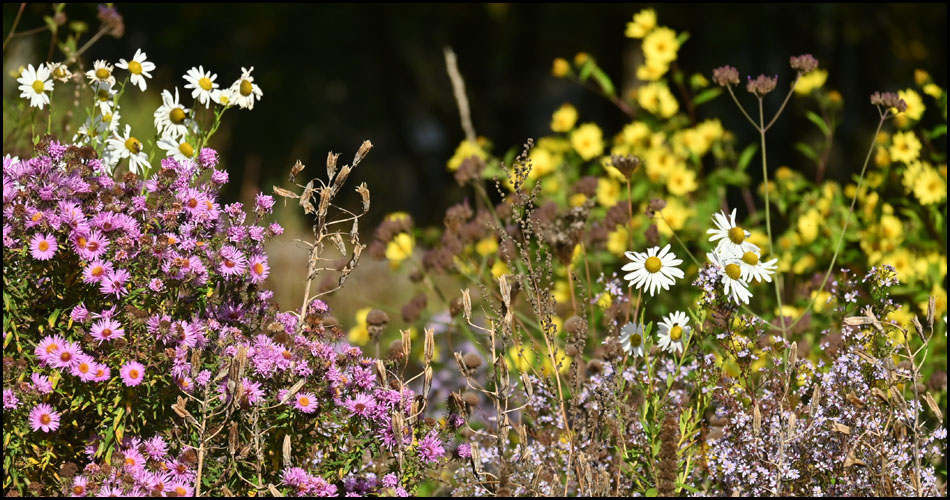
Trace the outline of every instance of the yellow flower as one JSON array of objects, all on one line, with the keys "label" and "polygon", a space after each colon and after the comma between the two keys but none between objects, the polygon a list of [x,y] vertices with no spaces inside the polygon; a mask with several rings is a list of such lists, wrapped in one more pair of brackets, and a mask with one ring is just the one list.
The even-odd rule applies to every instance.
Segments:
[{"label": "yellow flower", "polygon": [[923,92],[928,95],[934,98],[939,100],[943,94],[943,90],[937,84],[933,83],[929,83],[923,87]]},{"label": "yellow flower", "polygon": [[648,126],[643,122],[634,122],[624,126],[620,134],[616,137],[615,142],[618,142],[630,145],[642,145],[650,136],[651,132]]},{"label": "yellow flower", "polygon": [[[608,309],[612,304],[612,298],[611,294],[605,291],[597,298],[596,302],[597,306],[604,310]],[[943,302],[946,304],[946,301]]]},{"label": "yellow flower", "polygon": [[476,243],[475,247],[476,251],[479,255],[486,256],[493,254],[497,251],[499,247],[497,240],[494,236],[489,236]]},{"label": "yellow flower", "polygon": [[917,275],[914,263],[916,258],[911,252],[903,248],[899,248],[882,259],[882,264],[888,264],[894,267],[897,273],[898,280],[903,283],[914,281]]},{"label": "yellow flower", "polygon": [[668,118],[674,115],[679,110],[678,103],[666,85],[659,82],[655,82],[643,86],[638,90],[637,97],[637,101],[640,106],[647,111],[662,118]]},{"label": "yellow flower", "polygon": [[657,213],[656,220],[657,228],[660,233],[666,237],[672,236],[673,232],[681,230],[689,219],[695,214],[695,210],[686,206],[677,198],[667,200],[666,208]]},{"label": "yellow flower", "polygon": [[386,221],[396,221],[405,220],[409,218],[409,213],[401,211],[396,211],[398,212],[393,212],[388,214],[385,218]]},{"label": "yellow flower", "polygon": [[528,346],[522,345],[521,347],[513,346],[508,350],[508,356],[514,367],[521,372],[528,372],[534,363],[535,358],[535,354]]},{"label": "yellow flower", "polygon": [[[898,309],[896,309],[887,315],[884,319],[896,321],[898,325],[906,328],[910,327],[913,316],[914,316],[909,307],[905,305],[901,305]],[[893,339],[901,344],[903,341],[903,337],[902,333],[894,329],[890,328],[887,330],[893,330],[897,332],[898,337]]]},{"label": "yellow flower", "polygon": [[364,345],[368,343],[369,339],[369,335],[367,327],[366,320],[368,314],[372,308],[367,306],[366,308],[362,308],[357,311],[355,317],[357,324],[350,329],[348,333],[348,340],[351,344]]},{"label": "yellow flower", "polygon": [[645,171],[649,179],[654,182],[665,182],[670,173],[680,167],[685,167],[684,161],[665,147],[663,147],[649,149],[644,156],[644,163]]},{"label": "yellow flower", "polygon": [[594,123],[587,123],[580,126],[571,133],[571,145],[584,160],[589,160],[603,153],[604,147],[602,132],[600,128]]},{"label": "yellow flower", "polygon": [[881,238],[891,242],[896,246],[900,244],[903,240],[903,227],[899,218],[891,214],[882,214],[879,225]]},{"label": "yellow flower", "polygon": [[583,205],[587,200],[587,196],[582,193],[575,193],[569,197],[568,202],[570,206],[575,207],[579,207]]},{"label": "yellow flower", "polygon": [[498,278],[503,275],[510,275],[511,273],[509,266],[505,262],[497,258],[491,269],[491,273],[494,278]]},{"label": "yellow flower", "polygon": [[404,260],[412,256],[414,245],[414,240],[410,234],[403,232],[396,235],[387,245],[385,253],[386,258],[390,261],[391,266],[396,267]]},{"label": "yellow flower", "polygon": [[633,16],[633,21],[627,23],[625,35],[630,38],[642,38],[652,31],[656,27],[657,19],[655,11],[652,9],[644,9]]},{"label": "yellow flower", "polygon": [[917,179],[921,174],[923,170],[931,167],[927,164],[916,160],[908,163],[903,173],[902,179],[902,183],[906,191],[909,192],[913,191],[914,186],[916,183]]},{"label": "yellow flower", "polygon": [[947,188],[946,181],[934,168],[925,167],[915,181],[913,188],[913,192],[922,205],[927,205],[942,202],[947,197]]},{"label": "yellow flower", "polygon": [[578,117],[578,113],[575,107],[568,103],[564,103],[558,110],[554,112],[551,123],[551,129],[555,132],[569,132],[574,126]]},{"label": "yellow flower", "polygon": [[[554,363],[556,363],[558,368],[558,373],[563,374],[567,373],[572,359],[571,357],[567,356],[563,349],[557,346],[554,353]],[[554,372],[550,355],[546,355],[545,354],[541,372],[545,376],[552,376]]]},{"label": "yellow flower", "polygon": [[552,74],[554,77],[561,78],[567,75],[570,70],[570,65],[568,61],[563,58],[557,58],[553,60],[552,70]]},{"label": "yellow flower", "polygon": [[610,252],[620,257],[628,248],[628,241],[629,237],[628,232],[625,228],[618,225],[616,229],[608,234],[606,245],[606,249]]},{"label": "yellow flower", "polygon": [[574,65],[580,66],[584,64],[590,60],[590,55],[585,52],[578,52],[574,58]]},{"label": "yellow flower", "polygon": [[811,293],[811,297],[814,301],[814,305],[813,308],[816,313],[820,313],[827,307],[825,306],[831,307],[834,300],[829,301],[833,297],[831,293],[826,290],[822,290],[819,294],[818,290],[816,290]]},{"label": "yellow flower", "polygon": [[596,194],[598,203],[603,206],[610,207],[616,204],[619,200],[621,189],[620,185],[616,180],[603,178],[598,178],[598,184]]},{"label": "yellow flower", "polygon": [[889,152],[891,158],[895,161],[899,161],[908,164],[918,158],[922,146],[919,140],[912,131],[907,131],[894,134]]},{"label": "yellow flower", "polygon": [[695,181],[696,173],[684,165],[682,165],[669,174],[667,181],[667,188],[670,193],[676,196],[682,196],[694,191],[699,187]]},{"label": "yellow flower", "polygon": [[826,70],[822,69],[818,69],[801,77],[795,87],[795,92],[801,95],[805,95],[809,94],[814,90],[823,86],[826,81],[828,74]]},{"label": "yellow flower", "polygon": [[898,91],[899,97],[904,100],[907,105],[907,109],[903,113],[899,113],[897,117],[899,126],[903,127],[907,124],[906,120],[901,120],[902,117],[915,121],[919,120],[926,108],[920,95],[912,89],[907,89]]},{"label": "yellow flower", "polygon": [[[929,294],[935,298],[935,308],[934,306],[935,316],[946,312],[947,308],[947,292],[937,284],[934,284]],[[926,317],[927,312],[929,305],[929,297],[918,304],[922,314]],[[944,264],[947,262],[944,258]]]},{"label": "yellow flower", "polygon": [[453,156],[449,161],[447,165],[449,170],[453,171],[457,170],[463,161],[473,156],[477,156],[483,160],[487,159],[488,155],[479,144],[464,139],[458,146]]},{"label": "yellow flower", "polygon": [[528,178],[533,180],[544,176],[552,172],[560,162],[561,158],[556,156],[546,149],[538,147],[534,147],[531,151],[529,156],[532,167],[528,174]]},{"label": "yellow flower", "polygon": [[930,77],[929,73],[925,70],[919,68],[914,70],[914,75],[915,81],[918,85],[922,85],[929,81]]},{"label": "yellow flower", "polygon": [[654,81],[659,80],[662,76],[666,74],[669,68],[669,63],[661,60],[647,58],[644,64],[638,67],[636,75],[638,79],[645,81]]},{"label": "yellow flower", "polygon": [[540,138],[537,142],[536,147],[550,151],[553,154],[562,154],[570,151],[571,147],[569,141],[560,137],[546,136]]},{"label": "yellow flower", "polygon": [[668,63],[676,60],[679,46],[675,31],[666,27],[661,27],[654,30],[644,37],[642,47],[644,54],[648,60],[655,60],[661,62]]},{"label": "yellow flower", "polygon": [[797,229],[801,236],[801,241],[806,244],[810,243],[817,238],[820,226],[823,220],[823,218],[817,209],[812,208],[800,217],[797,223]]},{"label": "yellow flower", "polygon": [[813,268],[816,264],[816,258],[812,255],[808,254],[796,261],[792,267],[792,271],[796,274],[803,274],[807,271]]},{"label": "yellow flower", "polygon": [[890,157],[888,153],[886,148],[882,146],[878,146],[875,156],[875,165],[882,167],[887,166],[890,162]]},{"label": "yellow flower", "polygon": [[746,239],[750,242],[756,245],[760,248],[767,249],[769,245],[768,237],[766,233],[760,230],[751,229],[751,235]]}]

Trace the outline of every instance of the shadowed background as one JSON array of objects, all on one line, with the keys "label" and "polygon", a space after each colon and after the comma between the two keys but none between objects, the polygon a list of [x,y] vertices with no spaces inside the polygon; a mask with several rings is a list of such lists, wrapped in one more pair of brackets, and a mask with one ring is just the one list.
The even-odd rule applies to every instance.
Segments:
[{"label": "shadowed background", "polygon": [[[118,4],[127,30],[122,39],[104,38],[84,55],[86,61],[128,59],[140,47],[157,66],[146,94],[127,93],[125,107],[140,105],[139,117],[128,113],[134,130],[138,119],[149,126],[162,88],[183,90],[183,73],[198,64],[218,74],[218,82],[226,86],[240,75],[241,67],[254,67],[253,75],[265,94],[253,111],[229,111],[213,142],[231,176],[223,201],[251,201],[258,190],[270,193],[272,184],[284,186],[290,166],[299,158],[309,167],[302,176],[325,175],[323,165],[328,150],[342,153],[341,161],[349,161],[362,139],[371,139],[376,148],[350,179],[370,185],[373,207],[363,229],[365,241],[382,216],[395,210],[411,213],[418,227],[440,223],[445,208],[465,197],[444,165],[463,136],[442,53],[446,44],[455,50],[467,87],[476,132],[493,140],[496,155],[549,132],[550,114],[564,101],[577,106],[581,122],[596,120],[610,137],[629,120],[607,101],[570,82],[550,76],[552,59],[587,51],[623,89],[635,71],[639,41],[623,37],[626,23],[645,5],[199,5]],[[946,84],[946,5],[774,5],[656,5],[659,24],[691,35],[680,49],[677,63],[688,74],[699,72],[709,77],[712,68],[730,63],[744,75],[779,75],[779,90],[791,80],[788,56],[811,52],[830,73],[826,87],[840,90],[846,101],[827,178],[847,179],[858,167],[877,115],[867,98],[875,90],[891,91],[912,86],[914,68],[925,69],[941,87]],[[290,241],[307,228],[297,209],[290,207],[277,215],[288,231],[271,249],[272,285],[284,309],[298,302],[305,250]],[[781,137],[802,137],[814,128],[793,108],[791,117],[778,121],[769,148],[777,163],[811,170],[810,162]],[[49,35],[15,38],[4,54],[4,99],[16,98],[16,82],[7,74],[18,65],[43,61],[49,48]],[[722,98],[700,109],[698,119],[717,117],[745,143],[757,140],[730,102]],[[336,300],[354,308],[379,303],[400,292],[400,286],[348,287]],[[27,5],[18,32],[38,26],[49,5]],[[69,5],[65,14],[97,26],[94,5]],[[379,273],[385,265],[365,258],[353,280]],[[3,4],[3,35],[9,32],[18,4]],[[359,203],[354,192],[339,201],[345,206]]]}]

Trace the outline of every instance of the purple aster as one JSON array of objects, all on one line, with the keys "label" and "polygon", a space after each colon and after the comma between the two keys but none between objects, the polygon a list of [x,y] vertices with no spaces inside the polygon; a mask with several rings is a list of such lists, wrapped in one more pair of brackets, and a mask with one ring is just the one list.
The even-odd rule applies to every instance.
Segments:
[{"label": "purple aster", "polygon": [[3,389],[3,410],[12,410],[17,408],[19,404],[19,400],[13,390],[14,389]]},{"label": "purple aster", "polygon": [[73,322],[78,323],[85,323],[89,316],[89,313],[83,303],[81,303],[72,309],[70,314],[70,318]]},{"label": "purple aster", "polygon": [[120,375],[124,384],[127,386],[132,387],[139,385],[143,381],[145,368],[142,364],[136,361],[128,362],[120,368]]},{"label": "purple aster", "polygon": [[105,295],[113,294],[117,297],[121,297],[129,292],[123,287],[130,277],[130,273],[123,269],[118,269],[109,273],[100,283],[100,292]]},{"label": "purple aster", "polygon": [[249,259],[250,278],[252,283],[257,284],[262,282],[269,276],[269,267],[267,257],[260,254],[255,254]]},{"label": "purple aster", "polygon": [[437,433],[434,429],[420,441],[418,447],[420,456],[427,462],[436,462],[444,455],[445,451],[442,446],[442,442],[437,438]]},{"label": "purple aster", "polygon": [[95,259],[87,265],[83,271],[83,281],[86,283],[100,283],[110,274],[114,271],[113,265],[111,262]]},{"label": "purple aster", "polygon": [[37,233],[33,237],[30,244],[31,254],[34,259],[41,260],[50,260],[57,251],[57,243],[52,234]]},{"label": "purple aster", "polygon": [[46,394],[51,393],[53,389],[52,385],[47,376],[36,373],[31,373],[31,381],[35,390],[41,394]]},{"label": "purple aster", "polygon": [[351,416],[356,416],[369,417],[376,408],[377,405],[374,399],[366,393],[358,393],[355,397],[349,398],[345,401],[344,406],[351,412]]},{"label": "purple aster", "polygon": [[317,408],[317,401],[315,396],[311,393],[298,393],[296,396],[296,400],[294,406],[297,409],[305,413],[313,413]]},{"label": "purple aster", "polygon": [[46,433],[58,430],[60,423],[60,416],[49,404],[41,403],[36,406],[30,413],[29,417],[29,421],[33,431],[38,431],[42,429]]},{"label": "purple aster", "polygon": [[230,245],[225,245],[220,252],[221,263],[218,269],[224,276],[237,275],[242,274],[245,270],[247,265],[247,261],[243,254],[236,248]]},{"label": "purple aster", "polygon": [[274,198],[272,196],[259,193],[256,198],[256,205],[255,210],[260,214],[269,213],[271,212],[275,202]]},{"label": "purple aster", "polygon": [[93,324],[93,325],[89,334],[101,344],[104,341],[113,340],[124,337],[124,330],[119,322],[111,319],[103,319]]}]

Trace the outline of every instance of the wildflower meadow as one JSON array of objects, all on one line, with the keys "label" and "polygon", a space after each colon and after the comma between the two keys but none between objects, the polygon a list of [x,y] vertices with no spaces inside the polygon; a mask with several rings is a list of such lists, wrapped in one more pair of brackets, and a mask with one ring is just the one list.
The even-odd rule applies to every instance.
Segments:
[{"label": "wildflower meadow", "polygon": [[[452,124],[439,129],[407,91],[390,100],[383,63],[357,62],[360,71],[314,80],[294,74],[293,84],[341,114],[325,123],[295,123],[292,107],[303,107],[274,75],[295,73],[236,41],[217,51],[189,39],[201,7],[130,6],[129,12],[181,16],[181,26],[158,37],[118,5],[4,5],[3,186],[3,495],[19,496],[946,496],[947,320],[947,65],[920,54],[903,74],[883,74],[865,95],[845,95],[832,84],[847,65],[819,41],[743,52],[719,60],[703,56],[718,42],[677,26],[676,6],[623,6],[623,20],[604,15],[596,34],[624,51],[621,65],[587,49],[582,36],[558,43],[572,51],[541,60],[544,84],[580,97],[518,102],[533,121],[515,142],[484,135],[481,85],[503,93],[522,80],[451,46],[426,42],[418,93],[437,92]],[[361,112],[344,110],[349,80],[377,79],[390,111],[427,125],[404,141],[422,149],[448,137],[445,154],[418,155],[419,176],[404,176],[379,123],[367,123],[358,140],[322,148],[330,128],[362,129]],[[392,6],[378,19],[362,7],[273,6],[280,18],[325,14],[347,31],[393,25],[414,6]],[[510,15],[539,14],[538,38],[549,6],[433,6],[432,31],[452,16],[487,16],[502,40]],[[257,42],[276,34],[262,5],[247,7],[262,20],[244,35]],[[411,207],[392,202],[417,185],[449,187],[452,195],[414,195]],[[299,132],[303,138],[286,152],[277,138]],[[374,47],[381,53],[416,54],[413,48]],[[175,42],[189,47],[174,54],[157,48]],[[946,43],[946,6],[938,14]],[[264,157],[232,153],[258,147]]]}]

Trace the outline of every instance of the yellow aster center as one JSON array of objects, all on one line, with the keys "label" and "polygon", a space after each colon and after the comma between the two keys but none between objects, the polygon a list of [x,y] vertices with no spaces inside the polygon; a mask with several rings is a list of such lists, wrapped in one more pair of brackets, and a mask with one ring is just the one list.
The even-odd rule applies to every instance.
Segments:
[{"label": "yellow aster center", "polygon": [[653,256],[646,258],[645,265],[645,269],[651,273],[655,273],[659,272],[662,268],[662,262],[658,257]]},{"label": "yellow aster center", "polygon": [[212,88],[212,81],[207,77],[201,77],[203,78],[199,79],[198,83],[201,88],[206,91],[210,91]]},{"label": "yellow aster center", "polygon": [[244,96],[249,96],[253,91],[253,87],[252,83],[248,80],[243,80],[240,85],[240,93]]},{"label": "yellow aster center", "polygon": [[38,244],[38,248],[39,250],[44,252],[48,250],[49,248],[49,244],[48,242],[44,240],[45,241],[40,241]]},{"label": "yellow aster center", "polygon": [[179,497],[183,497],[187,495],[187,491],[184,487],[180,486],[176,486],[174,490]]},{"label": "yellow aster center", "polygon": [[106,89],[99,89],[96,94],[98,100],[103,101],[109,100],[111,97]]},{"label": "yellow aster center", "polygon": [[729,230],[728,235],[730,240],[735,244],[740,244],[744,241],[745,237],[744,231],[741,227],[737,226]]},{"label": "yellow aster center", "polygon": [[675,325],[671,329],[669,333],[670,339],[674,341],[678,341],[682,338],[683,329],[679,325]]},{"label": "yellow aster center", "polygon": [[185,156],[190,158],[194,153],[194,149],[191,145],[186,142],[182,142],[179,146],[179,151]]},{"label": "yellow aster center", "polygon": [[309,398],[305,397],[301,397],[299,403],[300,401],[300,405],[306,407],[307,405],[308,407],[310,403]]},{"label": "yellow aster center", "polygon": [[102,276],[104,273],[104,268],[101,266],[95,266],[91,272],[91,276],[97,277]]},{"label": "yellow aster center", "polygon": [[169,116],[170,121],[175,124],[181,124],[186,118],[186,114],[183,109],[179,107],[180,108],[175,108],[170,111]]},{"label": "yellow aster center", "polygon": [[95,75],[98,79],[102,80],[106,80],[107,79],[111,76],[111,72],[108,69],[104,68],[100,68],[95,71]]},{"label": "yellow aster center", "polygon": [[73,489],[73,492],[77,495],[81,495],[85,492],[85,488],[81,485],[74,485],[72,489]]},{"label": "yellow aster center", "polygon": [[753,252],[745,252],[742,258],[743,262],[751,266],[756,266],[759,262],[759,257]]},{"label": "yellow aster center", "polygon": [[728,277],[734,280],[738,280],[741,276],[741,269],[739,265],[732,263],[725,266],[725,271]]},{"label": "yellow aster center", "polygon": [[177,241],[173,236],[168,236],[167,240],[167,244],[170,245],[174,245]]},{"label": "yellow aster center", "polygon": [[135,462],[134,458],[130,457],[127,457],[125,460],[125,464],[129,466],[134,466],[135,464]]},{"label": "yellow aster center", "polygon": [[51,354],[53,352],[59,349],[59,348],[58,344],[52,343],[47,346],[45,350],[46,350],[47,354]]},{"label": "yellow aster center", "polygon": [[630,337],[630,343],[632,347],[638,347],[641,345],[642,341],[642,336],[639,334],[632,334]]},{"label": "yellow aster center", "polygon": [[86,248],[87,244],[87,239],[84,237],[80,236],[77,241],[77,246],[81,248]]},{"label": "yellow aster center", "polygon": [[43,425],[47,425],[51,423],[51,418],[49,414],[44,414],[40,416],[40,421]]},{"label": "yellow aster center", "polygon": [[83,362],[78,365],[78,371],[80,371],[80,373],[88,373],[90,369],[90,367],[87,363]]},{"label": "yellow aster center", "polygon": [[112,335],[112,331],[110,328],[106,328],[104,329],[103,329],[101,334],[102,336],[107,338],[111,336]]},{"label": "yellow aster center", "polygon": [[139,374],[138,370],[134,369],[132,369],[128,372],[129,378],[134,379],[135,379],[139,378]]},{"label": "yellow aster center", "polygon": [[34,222],[36,222],[41,219],[43,215],[42,212],[37,212],[31,217],[31,221]]},{"label": "yellow aster center", "polygon": [[44,92],[45,88],[44,82],[40,80],[36,80],[32,85],[32,87],[35,93],[39,94]]},{"label": "yellow aster center", "polygon": [[138,154],[142,149],[142,145],[140,141],[135,138],[130,136],[125,142],[125,146],[130,152],[134,154]]},{"label": "yellow aster center", "polygon": [[258,262],[253,265],[253,269],[255,273],[259,275],[264,273],[264,268],[262,263]]},{"label": "yellow aster center", "polygon": [[136,75],[140,75],[143,70],[142,65],[138,62],[134,60],[128,63],[128,68],[129,72]]}]

